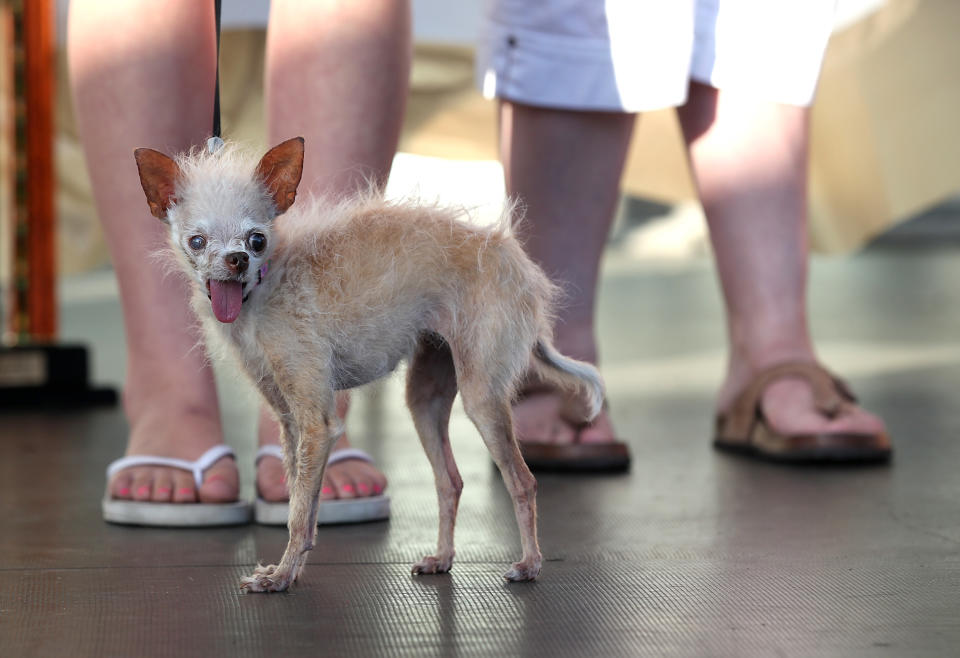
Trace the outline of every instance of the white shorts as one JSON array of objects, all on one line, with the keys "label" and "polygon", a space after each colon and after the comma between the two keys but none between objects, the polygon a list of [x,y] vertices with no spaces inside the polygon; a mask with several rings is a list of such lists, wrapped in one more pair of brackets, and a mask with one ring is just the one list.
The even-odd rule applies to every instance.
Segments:
[{"label": "white shorts", "polygon": [[486,27],[478,48],[477,76],[484,95],[536,106],[578,110],[639,112],[684,104],[690,79],[721,89],[737,90],[770,101],[806,107],[812,102],[833,20],[835,0],[488,0]]}]

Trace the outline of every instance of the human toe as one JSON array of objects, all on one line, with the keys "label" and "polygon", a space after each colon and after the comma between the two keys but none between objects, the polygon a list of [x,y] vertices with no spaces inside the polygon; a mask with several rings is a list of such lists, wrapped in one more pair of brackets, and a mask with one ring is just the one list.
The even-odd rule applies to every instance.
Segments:
[{"label": "human toe", "polygon": [[173,487],[172,498],[174,503],[194,503],[197,499],[195,484],[192,474],[184,471],[176,471],[173,476]]},{"label": "human toe", "polygon": [[237,501],[239,486],[239,480],[235,462],[231,457],[224,457],[210,467],[204,475],[204,479],[197,493],[197,497],[200,502],[217,504]]},{"label": "human toe", "polygon": [[321,492],[320,496],[321,500],[332,500],[337,498],[337,494],[336,490],[333,485],[329,483],[329,481],[325,476],[323,483],[321,487]]},{"label": "human toe", "polygon": [[580,429],[579,436],[580,443],[608,443],[616,441],[615,431],[609,416],[606,411],[601,411],[601,413],[589,424]]},{"label": "human toe", "polygon": [[281,502],[289,500],[289,490],[285,480],[282,462],[276,458],[264,455],[257,463],[257,490],[260,497],[264,500],[270,502]]},{"label": "human toe", "polygon": [[117,474],[110,483],[110,493],[113,498],[118,499],[127,500],[132,498],[133,474],[128,470],[124,470]]},{"label": "human toe", "polygon": [[173,478],[172,474],[166,471],[160,471],[157,475],[154,481],[151,499],[153,502],[166,503],[172,501],[173,483]]},{"label": "human toe", "polygon": [[131,498],[136,501],[142,502],[151,500],[153,490],[154,474],[153,469],[148,469],[142,468],[136,470],[133,474],[131,486]]}]

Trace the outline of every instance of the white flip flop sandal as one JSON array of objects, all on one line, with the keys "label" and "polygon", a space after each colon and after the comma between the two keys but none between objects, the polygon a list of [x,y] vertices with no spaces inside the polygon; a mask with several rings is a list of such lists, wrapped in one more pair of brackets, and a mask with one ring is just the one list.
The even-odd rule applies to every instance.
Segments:
[{"label": "white flip flop sandal", "polygon": [[108,487],[102,502],[103,520],[119,524],[165,527],[207,527],[246,524],[251,519],[251,507],[248,502],[240,501],[222,504],[204,503],[162,503],[115,499],[110,496],[109,483],[113,476],[122,469],[138,466],[161,466],[181,469],[192,472],[198,490],[203,482],[204,473],[216,462],[226,456],[234,457],[234,451],[227,445],[218,445],[208,450],[195,461],[145,455],[136,455],[120,458],[109,465],[106,472]]},{"label": "white flip flop sandal", "polygon": [[[390,498],[384,495],[349,499],[322,500],[318,512],[318,525],[351,524],[385,520],[390,517]],[[254,519],[256,523],[267,525],[287,525],[289,513],[289,502],[267,502],[258,495],[254,507]],[[328,459],[328,466],[344,461],[352,459],[373,463],[373,459],[362,450],[351,448],[333,452]],[[282,449],[278,444],[260,446],[256,454],[256,462],[267,455],[282,460]]]}]

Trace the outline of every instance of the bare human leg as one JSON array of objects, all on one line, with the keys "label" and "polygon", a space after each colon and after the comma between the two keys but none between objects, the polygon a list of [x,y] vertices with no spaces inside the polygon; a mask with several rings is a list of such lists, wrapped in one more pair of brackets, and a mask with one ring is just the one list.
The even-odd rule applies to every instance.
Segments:
[{"label": "bare human leg", "polygon": [[[597,356],[594,316],[599,266],[619,194],[619,183],[635,119],[633,114],[546,109],[504,101],[500,105],[500,146],[509,196],[519,198],[526,211],[522,237],[526,251],[567,294],[556,325],[555,346],[565,355],[595,363]],[[578,430],[564,415],[564,401],[559,394],[540,393],[523,398],[515,405],[513,413],[518,439],[552,443],[570,443],[576,439]],[[578,433],[580,442],[609,442],[615,433],[605,410],[592,424]]]},{"label": "bare human leg", "polygon": [[[385,185],[399,139],[407,93],[411,55],[409,2],[392,0],[365,0],[347,3],[325,0],[308,3],[274,0],[271,5],[267,46],[266,89],[270,143],[275,143],[297,135],[304,136],[307,150],[301,188],[315,194],[339,196],[352,193],[371,181],[378,185]],[[348,498],[380,495],[386,486],[386,477],[374,466],[360,460],[345,460],[327,468],[321,490],[321,498]],[[261,497],[271,502],[289,498],[280,460],[264,458],[257,469],[257,482]],[[266,411],[261,413],[259,444],[278,443],[279,429]],[[349,397],[341,393],[337,406],[342,418],[347,412]],[[334,445],[334,451],[351,446],[346,434]]]},{"label": "bare human leg", "polygon": [[[155,11],[153,3],[141,0],[119,3],[74,0],[70,6],[68,52],[74,106],[99,212],[118,280],[126,330],[127,364],[124,404],[130,427],[127,455],[147,454],[193,460],[223,440],[213,376],[202,349],[199,330],[188,306],[188,288],[175,276],[169,276],[151,255],[165,243],[165,229],[149,212],[138,180],[132,154],[135,147],[148,146],[173,153],[203,142],[210,129],[215,53],[212,5],[188,0],[165,3],[163,11]],[[190,473],[168,468],[140,467],[121,470],[108,485],[113,498],[161,502],[228,502],[238,498],[237,468],[231,459],[222,459],[211,467],[198,491]]]},{"label": "bare human leg", "polygon": [[[806,150],[808,110],[722,95],[711,88],[693,82],[689,101],[679,112],[710,228],[727,309],[731,343],[729,372],[718,397],[718,409],[724,409],[759,369],[788,360],[815,361],[806,315]],[[570,302],[558,321],[557,347],[574,357],[596,361],[593,311],[598,265],[618,189],[619,178],[633,120],[633,115],[555,111],[503,102],[501,113],[501,146],[510,195],[520,196],[528,206],[526,248],[555,280],[567,282]],[[883,421],[859,408],[830,421],[815,410],[809,385],[797,380],[782,380],[768,387],[763,400],[773,426],[784,432],[883,432]],[[564,443],[573,440],[576,430],[562,418],[562,401],[555,396],[539,395],[524,400],[514,410],[519,437]],[[581,436],[581,440],[606,440],[613,435],[608,419],[603,416]]]},{"label": "bare human leg", "polygon": [[[687,104],[678,111],[709,227],[726,306],[730,346],[728,371],[717,400],[718,410],[724,410],[759,370],[786,361],[816,361],[806,315],[806,287],[808,260],[806,195],[809,109],[760,101],[692,82]],[[773,426],[784,433],[834,432],[879,433],[885,428],[881,419],[859,408],[831,420],[815,410],[810,385],[798,379],[786,379],[770,384],[763,397],[764,412]]]}]

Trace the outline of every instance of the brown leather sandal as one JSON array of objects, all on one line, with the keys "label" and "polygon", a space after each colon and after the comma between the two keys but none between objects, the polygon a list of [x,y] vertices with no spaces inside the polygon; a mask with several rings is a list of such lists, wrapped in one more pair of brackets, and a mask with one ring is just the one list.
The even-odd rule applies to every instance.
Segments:
[{"label": "brown leather sandal", "polygon": [[[609,473],[628,471],[631,459],[628,446],[624,442],[616,440],[602,443],[583,443],[579,441],[581,431],[589,425],[575,418],[582,418],[582,413],[577,412],[577,402],[572,401],[568,408],[561,411],[561,418],[577,430],[574,443],[566,444],[547,443],[527,440],[519,441],[522,456],[531,470],[542,471],[594,473],[603,472]],[[556,393],[556,389],[543,385],[534,385],[526,388],[517,396],[517,402],[532,395]],[[605,400],[604,408],[608,407]]]},{"label": "brown leather sandal", "polygon": [[805,362],[779,364],[760,372],[739,395],[727,411],[717,416],[714,446],[719,449],[775,461],[819,463],[840,462],[848,463],[883,462],[890,460],[892,452],[890,440],[886,433],[832,433],[785,435],[774,430],[764,417],[761,407],[762,394],[774,381],[786,378],[798,378],[806,380],[812,387],[816,408],[828,418],[835,418],[849,409],[857,400],[846,383],[817,364]]}]

